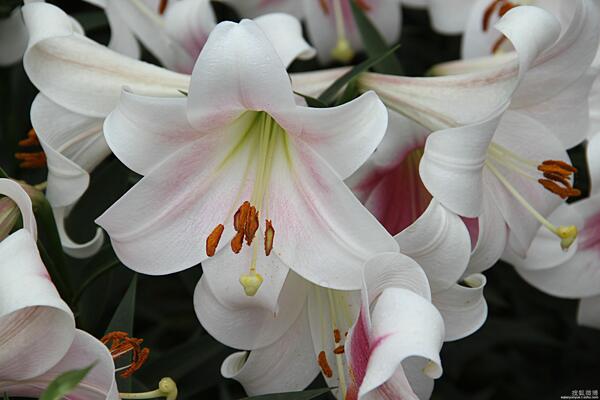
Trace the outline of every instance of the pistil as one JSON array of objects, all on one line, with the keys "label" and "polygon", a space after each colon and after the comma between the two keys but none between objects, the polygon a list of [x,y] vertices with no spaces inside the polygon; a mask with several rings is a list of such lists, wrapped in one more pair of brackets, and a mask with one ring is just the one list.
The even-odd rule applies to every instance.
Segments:
[{"label": "pistil", "polygon": [[347,38],[344,17],[341,2],[341,0],[333,0],[333,5],[337,39],[336,47],[332,50],[331,55],[334,59],[343,63],[347,63],[351,61],[354,56],[354,52]]},{"label": "pistil", "polygon": [[172,378],[166,377],[160,380],[159,384],[157,389],[152,391],[137,393],[119,393],[119,397],[122,399],[151,399],[159,397],[164,397],[168,400],[176,400],[178,395],[178,390],[176,384]]}]

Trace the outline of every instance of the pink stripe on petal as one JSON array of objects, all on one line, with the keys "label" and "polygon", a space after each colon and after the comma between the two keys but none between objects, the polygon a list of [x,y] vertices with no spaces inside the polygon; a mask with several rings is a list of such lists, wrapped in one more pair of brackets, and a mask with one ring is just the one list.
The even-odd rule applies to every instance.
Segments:
[{"label": "pink stripe on petal", "polygon": [[600,254],[600,213],[598,213],[587,219],[580,235],[580,245],[582,250],[595,250]]},{"label": "pink stripe on petal", "polygon": [[461,217],[464,223],[468,230],[471,241],[471,248],[472,250],[476,247],[478,239],[479,233],[479,223],[478,218],[475,218]]}]

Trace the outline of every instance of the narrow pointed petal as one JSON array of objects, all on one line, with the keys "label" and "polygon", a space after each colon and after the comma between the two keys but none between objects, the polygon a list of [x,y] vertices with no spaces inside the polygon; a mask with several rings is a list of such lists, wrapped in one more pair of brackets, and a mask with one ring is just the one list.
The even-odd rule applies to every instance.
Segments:
[{"label": "narrow pointed petal", "polygon": [[419,169],[422,180],[427,189],[439,202],[452,211],[462,216],[469,217],[478,217],[482,212],[483,180],[482,176],[489,146],[503,114],[508,104],[506,104],[490,117],[482,122],[457,128],[452,128],[435,132],[428,137],[425,147],[425,151]]},{"label": "narrow pointed petal", "polygon": [[294,133],[298,139],[313,149],[334,169],[341,179],[345,179],[355,172],[370,157],[382,140],[387,128],[388,114],[384,105],[374,92],[368,92],[356,99],[341,106],[330,108],[320,108],[298,107],[292,112],[284,114],[279,114],[277,120],[286,131]]},{"label": "narrow pointed petal", "polygon": [[305,308],[291,327],[278,341],[264,348],[254,350],[249,353],[245,352],[234,353],[225,359],[221,367],[221,372],[224,377],[237,380],[242,385],[249,396],[256,396],[264,394],[303,390],[312,382],[319,372],[317,365],[314,360],[313,344],[309,329],[308,314]]},{"label": "narrow pointed petal", "polygon": [[580,301],[577,316],[577,321],[579,325],[597,329],[600,329],[600,295],[595,297],[585,298]]},{"label": "narrow pointed petal", "polygon": [[13,380],[30,378],[46,371],[55,364],[64,356],[72,341],[75,329],[73,314],[60,297],[51,281],[38,252],[35,239],[35,222],[29,198],[16,182],[4,179],[0,181],[0,193],[10,196],[22,210],[25,228],[14,233],[0,243],[0,339],[0,380]]},{"label": "narrow pointed petal", "polygon": [[76,330],[74,339],[66,354],[52,369],[41,375],[25,381],[8,383],[3,387],[4,382],[0,382],[0,390],[12,396],[39,397],[47,387],[56,377],[65,372],[87,367],[95,363],[95,365],[87,375],[67,397],[73,400],[120,400],[114,376],[115,368],[113,360],[106,346],[97,339],[82,330]]},{"label": "narrow pointed petal", "polygon": [[7,19],[0,19],[0,49],[0,66],[6,66],[18,62],[23,56],[27,47],[28,35],[27,29],[23,21],[20,7],[16,7]]},{"label": "narrow pointed petal", "polygon": [[250,298],[243,307],[232,308],[220,303],[216,295],[224,296],[224,293],[213,293],[206,278],[202,277],[197,286],[194,295],[194,305],[197,316],[203,326],[211,335],[230,347],[246,350],[259,349],[273,344],[283,336],[298,318],[305,306],[306,292],[305,282],[296,275],[289,273],[289,278],[282,289],[277,312],[256,306]]},{"label": "narrow pointed petal", "polygon": [[474,274],[466,277],[462,283],[458,283],[447,290],[433,295],[433,303],[440,312],[444,320],[446,331],[445,341],[453,341],[466,337],[478,330],[483,324],[487,317],[487,304],[483,295],[483,290],[486,283],[486,277],[480,274]]},{"label": "narrow pointed petal", "polygon": [[432,293],[446,290],[456,283],[466,270],[471,251],[471,243],[468,230],[458,215],[449,211],[434,199],[422,215],[409,227],[395,236],[401,252],[413,258],[423,269],[428,277]]},{"label": "narrow pointed petal", "polygon": [[205,136],[188,144],[155,168],[95,221],[109,233],[115,251],[123,263],[133,270],[148,274],[159,275],[183,270],[207,259],[205,241],[217,225],[222,224],[226,227],[221,239],[220,247],[226,246],[233,236],[233,215],[243,200],[250,198],[252,181],[245,180],[246,176],[255,176],[254,168],[249,166],[248,160],[252,146],[243,146],[230,158],[235,143],[242,139],[244,133],[240,126],[247,126],[247,117],[217,135]]},{"label": "narrow pointed petal", "polygon": [[274,47],[286,68],[290,66],[293,61],[297,59],[305,60],[313,58],[316,54],[316,50],[305,41],[302,34],[302,27],[299,20],[290,15],[281,13],[274,13],[261,16],[254,19],[255,23],[260,27]]},{"label": "narrow pointed petal", "polygon": [[[442,372],[439,354],[444,339],[444,328],[442,319],[433,305],[424,298],[409,290],[397,288],[389,288],[381,294],[371,314],[371,321],[372,325],[368,363],[363,379],[360,385],[358,396],[360,398],[376,390],[386,391],[390,387],[387,383],[402,366],[405,360],[415,357],[430,360],[432,364],[422,372],[432,378],[438,378]],[[351,365],[360,358],[354,355],[359,352],[359,343],[352,336],[348,351],[351,355]],[[355,335],[356,329],[349,335]]]},{"label": "narrow pointed petal", "polygon": [[[104,123],[104,134],[108,145],[114,154],[129,168],[142,175],[148,174],[155,166],[160,164],[172,154],[183,148],[196,138],[200,138],[204,134],[191,127],[187,119],[186,108],[187,99],[183,97],[155,97],[139,95],[124,89],[117,107],[106,119]],[[156,115],[162,115],[159,120]]]},{"label": "narrow pointed petal", "polygon": [[[475,221],[471,221],[472,227],[467,226],[472,236],[472,251],[467,270],[468,274],[480,273],[492,267],[500,258],[505,250],[508,237],[507,227],[503,217],[493,200],[492,195],[489,191],[484,191],[482,209],[482,213]],[[484,173],[484,181],[490,178]],[[475,231],[471,233],[471,228]]]},{"label": "narrow pointed petal", "polygon": [[23,8],[23,13],[30,35],[30,39],[24,59],[25,69],[30,79],[42,93],[58,104],[69,110],[87,116],[104,117],[116,106],[122,87],[126,85],[137,91],[148,93],[166,93],[176,95],[178,89],[187,90],[189,83],[189,76],[178,74],[119,54],[77,33],[70,18],[57,7],[43,2],[26,4]]},{"label": "narrow pointed petal", "polygon": [[367,260],[380,252],[397,251],[397,243],[365,208],[360,203],[331,167],[313,150],[299,141],[295,136],[289,135],[290,142],[287,146],[288,151],[278,151],[275,156],[270,186],[268,214],[278,232],[280,240],[276,240],[274,251],[288,266],[306,279],[318,285],[341,290],[355,290],[361,287],[363,265]]},{"label": "narrow pointed petal", "polygon": [[463,33],[467,24],[468,18],[476,0],[429,0],[429,12],[434,30],[440,33],[453,35]]},{"label": "narrow pointed petal", "polygon": [[349,71],[349,67],[341,67],[330,69],[306,72],[292,73],[290,74],[293,90],[298,93],[316,98],[334,82],[343,75]]},{"label": "narrow pointed petal", "polygon": [[293,109],[295,103],[291,86],[284,64],[266,35],[254,21],[244,20],[240,23],[223,22],[213,30],[195,66],[188,98],[188,118],[192,126],[200,130],[210,130],[231,122],[246,110],[274,112]]}]

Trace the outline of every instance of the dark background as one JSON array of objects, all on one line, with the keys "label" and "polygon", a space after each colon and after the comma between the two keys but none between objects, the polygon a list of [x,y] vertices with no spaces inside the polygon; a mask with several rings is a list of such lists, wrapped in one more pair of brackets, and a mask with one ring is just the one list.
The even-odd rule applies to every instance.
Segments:
[{"label": "dark background", "polygon": [[[433,399],[444,400],[558,399],[574,390],[600,389],[600,331],[579,327],[575,323],[577,301],[557,299],[543,294],[521,280],[510,265],[501,263],[486,273],[489,280],[484,293],[489,306],[489,317],[483,328],[468,338],[443,345],[442,358],[445,374],[436,383]],[[222,360],[232,351],[214,340],[203,331],[193,311],[192,294],[201,273],[200,266],[180,273],[161,277],[139,276],[134,306],[127,317],[134,320],[134,336],[143,338],[151,351],[149,362],[134,376],[133,387],[137,390],[154,389],[161,376],[172,376],[180,388],[180,399],[237,399],[245,396],[241,388],[235,381],[222,379],[219,370]],[[88,260],[66,259],[71,287],[77,289],[91,275],[111,264],[115,266],[90,285],[75,308],[79,326],[99,337],[103,335],[134,274],[118,262],[107,244],[98,255]],[[0,69],[0,165],[11,177],[37,183],[45,180],[45,171],[20,170],[14,158],[18,140],[24,138],[30,127],[29,108],[37,90],[29,83],[21,64]],[[407,75],[421,76],[434,64],[459,57],[460,37],[439,36],[430,29],[427,12],[405,9],[401,47],[396,53]],[[90,188],[70,216],[67,227],[77,241],[89,240],[95,232],[93,220],[139,179],[114,157],[110,157],[93,172]],[[91,38],[103,43],[108,42],[109,30],[103,12],[81,1],[51,1],[79,19]],[[237,19],[236,14],[225,6],[214,3],[220,19]],[[291,68],[293,72],[319,68],[316,62],[296,62]],[[18,0],[0,1],[0,12],[6,13]],[[581,167],[582,149],[572,151],[575,164]],[[585,190],[586,178],[579,176],[578,185]],[[325,387],[324,382],[319,378],[312,387]],[[153,61],[146,51],[145,59]]]}]

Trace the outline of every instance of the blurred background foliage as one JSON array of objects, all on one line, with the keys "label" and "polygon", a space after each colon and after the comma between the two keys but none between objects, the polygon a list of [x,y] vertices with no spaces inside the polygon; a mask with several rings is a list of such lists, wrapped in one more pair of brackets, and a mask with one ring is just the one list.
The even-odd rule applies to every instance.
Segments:
[{"label": "blurred background foliage", "polygon": [[[489,317],[482,329],[468,338],[444,345],[442,356],[445,373],[436,383],[433,400],[451,400],[558,399],[576,390],[598,389],[600,385],[600,331],[579,327],[575,323],[577,302],[553,298],[538,291],[521,280],[510,265],[501,264],[486,273],[488,279],[485,294],[489,307]],[[119,381],[121,391],[154,389],[162,376],[170,376],[177,382],[181,399],[207,399],[230,400],[244,397],[244,392],[236,382],[222,378],[219,371],[222,360],[233,351],[214,340],[202,329],[194,313],[192,297],[195,286],[202,272],[200,266],[175,274],[160,277],[136,275],[119,262],[107,242],[98,255],[86,260],[74,259],[62,254],[58,256],[49,251],[51,262],[64,264],[68,284],[78,299],[73,304],[73,296],[69,294],[79,327],[101,338],[109,327],[122,330],[133,330],[133,336],[142,338],[151,351],[149,361],[130,381]],[[0,69],[0,166],[10,177],[34,184],[45,181],[46,170],[20,170],[13,154],[18,151],[17,143],[30,130],[29,112],[36,90],[28,80],[21,63]],[[405,75],[422,76],[433,64],[459,58],[460,38],[436,34],[431,30],[427,12],[404,9],[401,45],[396,53]],[[94,219],[139,179],[112,155],[92,173],[90,188],[71,214],[66,227],[75,240],[83,242],[92,238],[95,232]],[[79,20],[91,38],[105,44],[111,35],[103,11],[81,1],[51,1]],[[224,4],[213,2],[220,20],[237,20],[237,15]],[[291,66],[292,72],[323,68],[314,61],[302,61]],[[19,0],[3,0],[0,4],[0,17],[5,16],[18,4]],[[42,228],[41,241],[45,248],[53,249],[52,234]],[[581,167],[583,159],[581,148],[571,152],[575,164]],[[578,186],[586,190],[585,170],[578,178]],[[325,382],[320,378],[310,387],[325,388]],[[152,57],[145,51],[144,59],[153,62]]]}]

